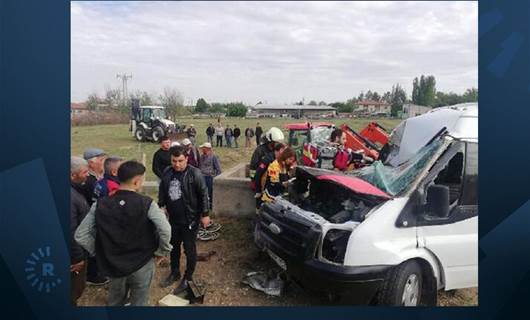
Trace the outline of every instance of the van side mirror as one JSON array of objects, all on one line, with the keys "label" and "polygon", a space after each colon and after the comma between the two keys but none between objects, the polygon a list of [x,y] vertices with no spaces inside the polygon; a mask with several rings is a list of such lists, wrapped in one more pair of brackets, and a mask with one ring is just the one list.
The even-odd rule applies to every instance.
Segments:
[{"label": "van side mirror", "polygon": [[449,187],[442,185],[437,185],[435,184],[428,187],[427,191],[426,206],[426,210],[428,214],[433,215],[439,218],[448,218],[450,209],[449,206]]}]

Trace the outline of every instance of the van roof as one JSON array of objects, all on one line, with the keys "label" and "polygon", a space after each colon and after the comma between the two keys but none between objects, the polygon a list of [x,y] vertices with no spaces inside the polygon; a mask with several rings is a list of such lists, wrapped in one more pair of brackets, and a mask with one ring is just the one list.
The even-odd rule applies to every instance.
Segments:
[{"label": "van roof", "polygon": [[447,110],[451,110],[448,112],[459,112],[459,116],[455,123],[451,126],[447,126],[448,134],[453,137],[463,140],[468,141],[478,142],[478,103],[463,103],[456,105],[438,108],[432,110],[427,113],[447,112]]},{"label": "van roof", "polygon": [[392,166],[396,166],[407,161],[432,139],[435,135],[445,128],[448,136],[465,141],[478,142],[478,103],[466,103],[450,106],[437,108],[419,116],[408,118],[398,125],[392,132],[389,140],[391,144],[395,146],[394,151],[387,160]]}]

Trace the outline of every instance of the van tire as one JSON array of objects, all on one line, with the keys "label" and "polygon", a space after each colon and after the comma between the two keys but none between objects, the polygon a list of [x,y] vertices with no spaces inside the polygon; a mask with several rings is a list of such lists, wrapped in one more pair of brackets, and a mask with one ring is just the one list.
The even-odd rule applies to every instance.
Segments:
[{"label": "van tire", "polygon": [[397,306],[402,306],[406,304],[403,302],[405,287],[412,288],[417,287],[416,295],[416,305],[422,305],[423,301],[423,287],[424,285],[423,280],[424,278],[421,266],[415,261],[407,261],[391,269],[386,276],[383,284],[376,297],[376,303],[380,305]]}]

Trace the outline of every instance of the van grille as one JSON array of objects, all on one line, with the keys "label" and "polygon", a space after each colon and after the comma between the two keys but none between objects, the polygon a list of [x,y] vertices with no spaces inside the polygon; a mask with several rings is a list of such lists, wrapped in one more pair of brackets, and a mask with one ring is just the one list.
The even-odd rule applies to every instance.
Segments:
[{"label": "van grille", "polygon": [[[295,214],[289,209],[284,209],[281,205],[274,203],[265,203],[260,213],[258,221],[262,236],[268,247],[272,247],[276,254],[283,254],[303,260],[315,257],[316,248],[321,234],[321,229],[319,225],[300,216]],[[276,227],[271,227],[272,223]]]}]

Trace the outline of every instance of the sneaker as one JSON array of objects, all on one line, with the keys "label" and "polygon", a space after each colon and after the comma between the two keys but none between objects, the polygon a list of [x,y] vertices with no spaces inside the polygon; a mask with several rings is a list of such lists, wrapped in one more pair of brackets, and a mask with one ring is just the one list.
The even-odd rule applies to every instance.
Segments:
[{"label": "sneaker", "polygon": [[177,295],[185,291],[188,287],[188,280],[185,279],[184,278],[174,290],[173,293],[175,295]]},{"label": "sneaker", "polygon": [[175,282],[180,279],[180,273],[176,273],[176,274],[171,273],[160,283],[160,287],[165,288],[170,286]]},{"label": "sneaker", "polygon": [[88,285],[95,286],[101,286],[105,285],[109,283],[109,279],[105,277],[101,276],[97,276],[93,278],[87,278],[86,282]]}]

